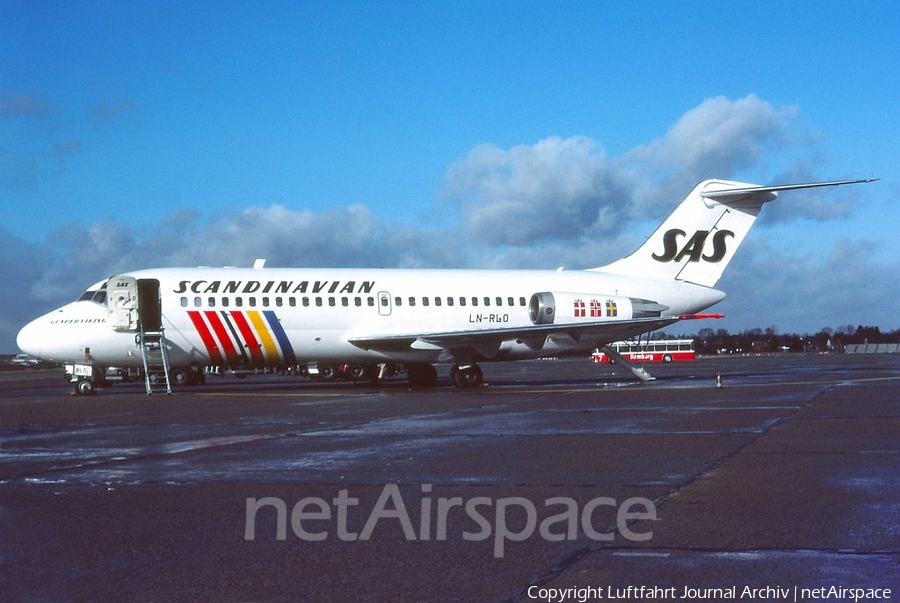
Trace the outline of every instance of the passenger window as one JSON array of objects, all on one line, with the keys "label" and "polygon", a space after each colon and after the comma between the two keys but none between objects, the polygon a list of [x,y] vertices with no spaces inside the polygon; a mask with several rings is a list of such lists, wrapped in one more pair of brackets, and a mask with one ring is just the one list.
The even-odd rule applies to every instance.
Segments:
[{"label": "passenger window", "polygon": [[224,307],[228,307],[230,302],[230,299],[227,297],[223,297],[221,301],[222,301],[222,306]]},{"label": "passenger window", "polygon": [[275,297],[275,303],[277,307],[282,307],[283,305],[283,300],[281,297],[277,297],[276,299]]},{"label": "passenger window", "polygon": [[248,303],[250,307],[256,307],[256,299],[255,297],[251,297],[249,298],[248,299]]},{"label": "passenger window", "polygon": [[306,297],[303,297],[301,302],[303,307],[309,307],[310,303],[310,298]]},{"label": "passenger window", "polygon": [[429,306],[429,298],[427,297],[423,297],[422,302],[424,307],[425,306]]},{"label": "passenger window", "polygon": [[197,307],[201,307],[202,303],[202,301],[200,297],[195,297],[194,300],[194,306]]},{"label": "passenger window", "polygon": [[[367,299],[368,305],[370,307],[374,307],[375,305],[375,300],[373,297],[369,296]],[[386,306],[387,298],[384,299],[385,304]]]},{"label": "passenger window", "polygon": [[526,301],[525,297],[520,297],[519,300],[519,305],[522,306],[526,306]]},{"label": "passenger window", "polygon": [[507,301],[509,306],[513,306],[515,305],[515,301],[513,297],[509,296]]},{"label": "passenger window", "polygon": [[296,298],[294,297],[290,297],[289,300],[289,306],[292,307],[296,307]]},{"label": "passenger window", "polygon": [[502,306],[503,304],[502,298],[498,296],[498,297],[495,298],[496,305],[498,306]]},{"label": "passenger window", "polygon": [[436,297],[435,300],[435,305],[437,306],[441,306],[442,302],[442,300],[440,297]]},{"label": "passenger window", "polygon": [[472,306],[478,306],[478,298],[473,296],[472,299]]},{"label": "passenger window", "polygon": [[262,305],[265,307],[269,307],[270,303],[270,299],[268,297],[264,297],[263,299],[262,297]]},{"label": "passenger window", "polygon": [[490,298],[488,297],[484,297],[484,305],[486,306],[490,306]]},{"label": "passenger window", "polygon": [[180,302],[182,307],[188,307],[188,298],[186,297],[181,297]]},{"label": "passenger window", "polygon": [[348,307],[349,305],[349,298],[345,297],[343,297],[342,296],[341,301],[343,307]]},{"label": "passenger window", "polygon": [[243,301],[242,297],[236,297],[235,301],[235,305],[238,307],[242,307],[243,305]]},{"label": "passenger window", "polygon": [[447,301],[447,305],[449,306],[453,306],[454,304],[454,298],[450,296],[448,296]]},{"label": "passenger window", "polygon": [[411,306],[415,306],[415,297],[410,296],[409,299],[409,305]]},{"label": "passenger window", "polygon": [[317,307],[322,307],[323,305],[323,299],[320,297],[316,297],[315,299],[315,303]]},{"label": "passenger window", "polygon": [[330,297],[329,296],[328,301],[330,307],[335,307],[336,305],[336,301],[334,297]]},{"label": "passenger window", "polygon": [[355,297],[354,304],[355,302],[355,306],[360,307],[362,306],[362,299],[359,297]]},{"label": "passenger window", "polygon": [[[396,296],[394,302],[395,300],[395,306],[402,306],[402,298],[398,296]],[[386,306],[387,306],[386,302],[381,305]]]},{"label": "passenger window", "polygon": [[208,303],[209,307],[215,307],[215,298],[213,297],[209,297],[208,299]]}]

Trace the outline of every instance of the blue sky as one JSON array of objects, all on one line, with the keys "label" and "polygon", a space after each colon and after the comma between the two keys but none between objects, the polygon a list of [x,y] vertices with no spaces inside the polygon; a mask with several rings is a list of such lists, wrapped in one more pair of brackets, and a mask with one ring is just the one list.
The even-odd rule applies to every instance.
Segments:
[{"label": "blue sky", "polygon": [[0,1],[0,197],[5,219],[0,228],[0,263],[6,290],[0,314],[0,352],[15,351],[14,334],[25,321],[77,296],[86,286],[118,272],[162,265],[246,265],[267,256],[270,266],[342,266],[576,268],[602,265],[630,252],[698,181],[712,176],[764,183],[880,176],[880,182],[850,189],[785,194],[767,208],[718,286],[730,295],[718,307],[728,318],[705,326],[738,329],[773,326],[781,333],[867,323],[895,330],[900,310],[894,276],[900,272],[898,185],[900,7],[894,2],[387,2],[50,2]]}]

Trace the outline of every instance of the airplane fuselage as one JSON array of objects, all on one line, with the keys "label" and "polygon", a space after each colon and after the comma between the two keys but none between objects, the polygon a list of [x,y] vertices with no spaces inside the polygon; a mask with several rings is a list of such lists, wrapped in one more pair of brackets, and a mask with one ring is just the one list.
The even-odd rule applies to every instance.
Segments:
[{"label": "airplane fuselage", "polygon": [[[451,333],[534,326],[535,321],[530,312],[533,295],[543,292],[571,294],[560,298],[569,305],[556,308],[555,323],[608,319],[610,323],[631,317],[628,298],[654,300],[668,307],[663,316],[690,315],[724,298],[720,291],[683,282],[642,279],[593,271],[496,271],[474,270],[166,268],[132,272],[122,276],[158,281],[162,317],[171,363],[247,367],[276,366],[314,362],[432,362],[452,359],[444,348],[422,344],[391,349],[366,349],[352,342],[355,336],[388,337],[429,332]],[[110,308],[86,296],[32,322],[22,332],[19,343],[36,356],[63,363],[89,361],[104,366],[140,366],[141,358],[133,329],[116,329]],[[481,360],[527,358],[593,344],[564,337],[550,337],[539,347],[512,340],[504,341],[493,358],[481,354]]]}]

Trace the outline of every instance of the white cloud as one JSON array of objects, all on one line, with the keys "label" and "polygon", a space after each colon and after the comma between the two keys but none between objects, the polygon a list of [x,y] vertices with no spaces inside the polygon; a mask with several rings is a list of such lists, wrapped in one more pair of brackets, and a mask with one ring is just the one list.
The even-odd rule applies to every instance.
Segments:
[{"label": "white cloud", "polygon": [[[805,157],[814,152],[815,137],[793,130],[798,111],[795,107],[777,108],[753,95],[734,101],[721,97],[711,98],[685,113],[665,135],[615,158],[608,158],[600,143],[582,135],[569,138],[550,137],[531,145],[521,145],[505,150],[490,144],[478,145],[448,169],[443,197],[457,207],[470,237],[488,244],[529,247],[551,241],[571,241],[585,235],[597,237],[623,232],[636,219],[663,219],[696,183],[708,177],[729,178],[760,171],[763,153]],[[817,213],[845,214],[845,207],[816,203]],[[793,163],[787,170],[799,171]]]},{"label": "white cloud", "polygon": [[659,219],[667,215],[673,203],[699,182],[707,178],[740,178],[765,176],[764,156],[777,155],[793,162],[792,154],[809,155],[815,137],[794,131],[794,121],[798,114],[796,107],[777,108],[752,94],[735,101],[722,97],[711,98],[685,113],[664,136],[624,154],[617,164],[636,184],[631,211]]},{"label": "white cloud", "polygon": [[444,197],[459,206],[468,235],[482,243],[501,245],[527,246],[548,241],[571,239],[587,232],[604,233],[620,229],[623,220],[627,188],[609,165],[605,155],[596,142],[586,137],[579,136],[566,139],[551,137],[532,145],[522,145],[506,150],[487,144],[479,145],[450,167],[447,174]]},{"label": "white cloud", "polygon": [[660,149],[663,161],[679,171],[690,173],[704,171],[711,175],[733,173],[737,170],[755,165],[765,147],[780,145],[784,141],[791,119],[797,116],[797,108],[778,109],[752,94],[735,102],[721,96],[706,100],[702,104],[686,113],[669,131],[661,142]]}]

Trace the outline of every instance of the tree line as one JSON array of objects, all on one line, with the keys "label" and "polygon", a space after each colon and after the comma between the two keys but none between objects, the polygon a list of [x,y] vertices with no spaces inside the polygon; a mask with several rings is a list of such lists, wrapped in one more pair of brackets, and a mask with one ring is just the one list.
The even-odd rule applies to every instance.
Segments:
[{"label": "tree line", "polygon": [[702,328],[694,335],[682,335],[676,336],[653,334],[650,338],[693,339],[695,350],[698,354],[791,352],[810,352],[829,351],[842,352],[848,344],[857,344],[900,343],[900,329],[883,332],[876,326],[857,326],[847,325],[834,329],[827,327],[814,334],[778,333],[773,326],[765,329],[755,328],[732,334],[725,329]]}]

